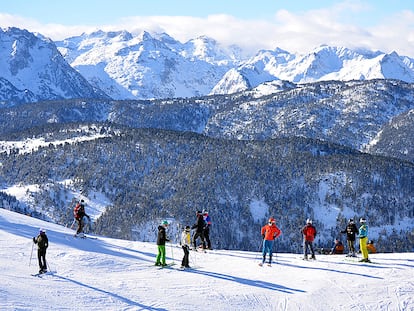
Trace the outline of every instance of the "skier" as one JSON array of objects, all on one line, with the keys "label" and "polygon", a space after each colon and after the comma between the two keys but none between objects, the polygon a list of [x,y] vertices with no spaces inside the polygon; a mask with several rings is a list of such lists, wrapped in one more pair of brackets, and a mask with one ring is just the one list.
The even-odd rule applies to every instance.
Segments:
[{"label": "skier", "polygon": [[205,223],[202,212],[201,211],[197,211],[196,214],[197,219],[195,224],[190,228],[192,229],[196,229],[196,230],[193,237],[193,242],[194,250],[197,250],[197,238],[200,238],[201,240],[203,249],[207,248],[206,247],[204,237],[204,231]]},{"label": "skier", "polygon": [[311,259],[316,259],[313,247],[313,242],[315,238],[317,233],[316,228],[312,225],[312,221],[311,219],[307,219],[306,221],[306,225],[302,228],[303,240],[304,256],[303,260],[308,260],[308,250],[310,249],[312,256],[311,254]]},{"label": "skier", "polygon": [[361,226],[360,227],[358,236],[360,240],[360,248],[363,258],[359,261],[362,262],[370,262],[369,258],[368,257],[367,243],[368,237],[368,225],[366,224],[366,220],[365,218],[361,218],[360,221]]},{"label": "skier", "polygon": [[330,254],[343,254],[344,248],[343,244],[342,243],[339,239],[335,239],[334,245],[331,250]]},{"label": "skier", "polygon": [[211,219],[208,213],[208,211],[203,210],[203,218],[205,222],[205,225],[203,233],[204,234],[204,238],[207,243],[207,248],[211,250],[211,245],[210,236],[209,238],[211,223],[212,225]]},{"label": "skier", "polygon": [[38,261],[40,270],[39,271],[40,274],[45,273],[47,272],[46,253],[46,251],[48,247],[48,238],[44,229],[40,229],[39,231],[39,235],[37,237],[33,237],[33,243],[37,244],[38,248],[37,254],[38,256]]},{"label": "skier", "polygon": [[276,226],[276,222],[274,218],[270,216],[268,223],[269,224],[267,224],[261,228],[261,233],[263,240],[262,253],[263,257],[262,262],[258,264],[262,267],[266,259],[266,255],[268,252],[269,256],[269,261],[268,265],[271,266],[274,240],[280,236],[281,234],[281,230]]},{"label": "skier", "polygon": [[167,238],[166,233],[166,229],[169,225],[167,220],[163,220],[161,224],[161,225],[158,226],[158,232],[157,239],[158,253],[156,257],[156,261],[155,265],[158,266],[166,266],[166,252],[165,243],[170,240]]},{"label": "skier", "polygon": [[355,252],[355,244],[356,234],[358,233],[358,229],[352,218],[350,218],[348,223],[345,229],[346,230],[341,231],[341,233],[346,233],[347,237],[347,242],[348,252],[347,257],[356,257]]},{"label": "skier", "polygon": [[181,268],[190,268],[189,263],[189,250],[191,242],[191,238],[190,233],[191,229],[190,226],[186,226],[184,230],[181,235],[181,245],[184,252],[184,256],[182,260]]},{"label": "skier", "polygon": [[85,217],[87,218],[89,223],[90,223],[90,216],[86,214],[85,209],[85,203],[83,199],[76,204],[76,205],[74,209],[74,216],[77,222],[78,226],[76,233],[74,236],[77,237],[84,237],[83,229],[84,227],[84,222],[83,218]]}]

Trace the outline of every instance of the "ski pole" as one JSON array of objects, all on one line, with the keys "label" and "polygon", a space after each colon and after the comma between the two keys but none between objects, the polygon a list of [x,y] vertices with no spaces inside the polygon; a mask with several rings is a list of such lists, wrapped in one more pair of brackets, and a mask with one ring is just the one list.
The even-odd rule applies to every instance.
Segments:
[{"label": "ski pole", "polygon": [[32,254],[33,256],[34,243],[32,243],[32,247],[31,252],[29,263],[29,268],[31,266]]},{"label": "ski pole", "polygon": [[173,261],[174,264],[175,262],[174,261],[173,248],[172,244],[170,241],[171,253]]}]

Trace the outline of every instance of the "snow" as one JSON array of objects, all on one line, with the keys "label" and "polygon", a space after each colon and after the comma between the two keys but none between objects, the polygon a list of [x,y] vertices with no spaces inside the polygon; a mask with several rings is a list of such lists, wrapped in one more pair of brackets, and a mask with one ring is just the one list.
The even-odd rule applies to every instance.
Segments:
[{"label": "snow", "polygon": [[[372,265],[346,261],[344,255],[317,255],[317,261],[302,261],[299,254],[275,254],[273,267],[258,267],[261,254],[253,252],[218,250],[203,252],[190,251],[190,264],[194,269],[180,271],[179,267],[183,252],[178,245],[167,244],[167,261],[176,263],[171,268],[158,269],[155,265],[156,243],[119,240],[99,236],[95,239],[78,239],[73,237],[73,231],[67,228],[6,210],[0,208],[0,259],[2,271],[0,286],[0,310],[7,310],[212,310],[347,310],[414,310],[414,253],[371,254]],[[52,273],[38,277],[30,276],[38,271],[36,253],[31,238],[37,234],[40,227],[46,229],[50,242],[47,257]]]}]

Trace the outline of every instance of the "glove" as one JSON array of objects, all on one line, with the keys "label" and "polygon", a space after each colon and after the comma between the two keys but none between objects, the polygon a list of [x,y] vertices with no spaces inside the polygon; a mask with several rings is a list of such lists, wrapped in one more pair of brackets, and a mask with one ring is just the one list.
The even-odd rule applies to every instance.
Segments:
[{"label": "glove", "polygon": [[33,239],[33,243],[36,243],[36,240],[34,236]]},{"label": "glove", "polygon": [[263,233],[262,236],[263,240],[265,237],[265,235]]}]

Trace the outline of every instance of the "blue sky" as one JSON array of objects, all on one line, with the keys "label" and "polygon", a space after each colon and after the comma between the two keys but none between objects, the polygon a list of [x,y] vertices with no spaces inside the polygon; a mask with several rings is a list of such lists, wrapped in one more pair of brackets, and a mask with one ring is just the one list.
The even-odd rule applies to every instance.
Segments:
[{"label": "blue sky", "polygon": [[182,42],[201,35],[207,35],[224,44],[236,44],[252,51],[264,48],[271,49],[278,47],[291,51],[305,52],[322,44],[351,47],[359,47],[388,52],[395,50],[400,54],[414,57],[414,1],[408,0],[371,1],[348,0],[339,1],[311,0],[296,1],[292,0],[279,1],[275,0],[208,0],[204,1],[190,0],[75,0],[68,1],[51,0],[15,0],[0,2],[0,28],[14,26],[42,34],[56,40],[99,29],[106,30],[126,30],[136,33],[143,30],[158,32],[164,31]]}]

